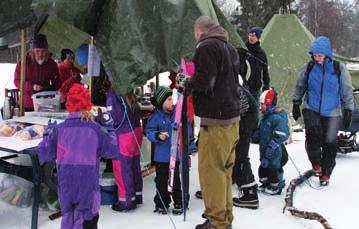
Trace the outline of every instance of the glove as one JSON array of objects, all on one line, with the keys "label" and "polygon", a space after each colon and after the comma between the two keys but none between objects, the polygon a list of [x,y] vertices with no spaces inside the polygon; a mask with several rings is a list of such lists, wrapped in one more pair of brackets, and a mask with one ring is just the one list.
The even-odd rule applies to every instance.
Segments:
[{"label": "glove", "polygon": [[56,120],[53,122],[51,122],[51,118],[48,122],[47,128],[46,129],[43,134],[44,137],[47,136],[53,135],[52,134],[54,130],[57,126],[57,122]]},{"label": "glove", "polygon": [[270,86],[269,88],[269,85],[263,85],[262,89],[262,93],[263,92],[267,90],[269,90]]},{"label": "glove", "polygon": [[292,112],[294,120],[297,121],[301,116],[300,105],[296,104],[293,104]]},{"label": "glove", "polygon": [[352,116],[352,111],[348,109],[344,109],[343,122],[345,130],[348,130],[351,124]]},{"label": "glove", "polygon": [[176,77],[176,83],[177,91],[181,93],[185,90],[185,82],[188,77],[185,77],[187,76],[181,73],[179,73]]},{"label": "glove", "polygon": [[110,112],[106,111],[107,112],[102,113],[100,120],[100,124],[106,128],[108,132],[113,132],[115,130],[114,127],[114,121]]},{"label": "glove", "polygon": [[263,158],[260,162],[260,166],[263,168],[268,168],[270,163],[268,159],[267,158]]},{"label": "glove", "polygon": [[265,158],[270,160],[274,158],[276,155],[276,150],[279,146],[275,141],[271,140],[268,145],[265,152]]}]

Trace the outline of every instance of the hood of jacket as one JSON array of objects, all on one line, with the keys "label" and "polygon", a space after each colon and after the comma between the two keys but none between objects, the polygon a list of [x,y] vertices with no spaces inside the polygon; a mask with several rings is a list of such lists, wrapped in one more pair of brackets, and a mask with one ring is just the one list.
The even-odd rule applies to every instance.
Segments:
[{"label": "hood of jacket", "polygon": [[309,53],[309,54],[313,55],[318,53],[323,54],[331,59],[333,57],[331,45],[329,38],[328,38],[324,36],[320,36],[314,40],[310,48]]},{"label": "hood of jacket", "polygon": [[228,42],[229,40],[228,32],[222,27],[218,25],[211,27],[209,30],[201,35],[199,41],[200,42],[206,39],[211,38],[216,38],[221,40],[225,42]]}]

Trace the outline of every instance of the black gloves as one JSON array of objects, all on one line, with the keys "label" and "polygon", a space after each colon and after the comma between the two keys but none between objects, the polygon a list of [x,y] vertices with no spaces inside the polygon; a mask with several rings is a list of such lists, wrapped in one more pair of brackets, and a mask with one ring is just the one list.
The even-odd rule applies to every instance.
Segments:
[{"label": "black gloves", "polygon": [[263,85],[262,89],[262,93],[263,92],[267,90],[269,90],[270,86],[269,88],[269,85]]},{"label": "black gloves", "polygon": [[294,120],[297,121],[301,116],[300,105],[296,104],[293,104],[292,112]]},{"label": "black gloves", "polygon": [[347,109],[344,109],[343,119],[344,129],[347,130],[348,130],[351,124],[352,116],[352,111]]}]

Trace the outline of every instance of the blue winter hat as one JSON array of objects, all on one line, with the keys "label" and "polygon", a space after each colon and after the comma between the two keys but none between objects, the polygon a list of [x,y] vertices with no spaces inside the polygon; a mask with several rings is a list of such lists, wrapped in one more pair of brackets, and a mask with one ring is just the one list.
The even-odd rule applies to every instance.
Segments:
[{"label": "blue winter hat", "polygon": [[37,48],[41,48],[48,49],[48,44],[47,40],[46,35],[42,34],[38,34],[34,36],[32,43],[32,49]]},{"label": "blue winter hat", "polygon": [[263,31],[263,29],[261,27],[257,26],[253,27],[249,30],[249,33],[254,33],[257,38],[260,39],[261,35]]},{"label": "blue winter hat", "polygon": [[83,65],[88,63],[88,52],[89,46],[87,44],[83,44],[77,49],[76,54],[76,59],[79,65]]}]

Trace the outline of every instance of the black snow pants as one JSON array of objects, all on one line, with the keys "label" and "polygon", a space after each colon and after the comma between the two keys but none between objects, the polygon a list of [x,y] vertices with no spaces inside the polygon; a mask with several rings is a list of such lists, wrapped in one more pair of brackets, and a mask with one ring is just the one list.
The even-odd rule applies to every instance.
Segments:
[{"label": "black snow pants", "polygon": [[303,113],[305,128],[305,134],[306,140],[305,144],[307,153],[312,166],[321,166],[322,170],[322,175],[330,176],[336,164],[335,160],[337,151],[337,135],[339,128],[341,120],[341,116],[333,117],[326,117],[322,116],[317,112],[307,109],[303,109]]},{"label": "black snow pants", "polygon": [[256,111],[251,113],[247,114],[241,118],[239,132],[239,140],[236,146],[235,153],[235,163],[232,174],[232,179],[238,186],[238,187],[255,185],[255,179],[251,168],[250,159],[248,155],[249,151],[250,143],[252,134],[256,129],[258,125],[258,115]]}]

